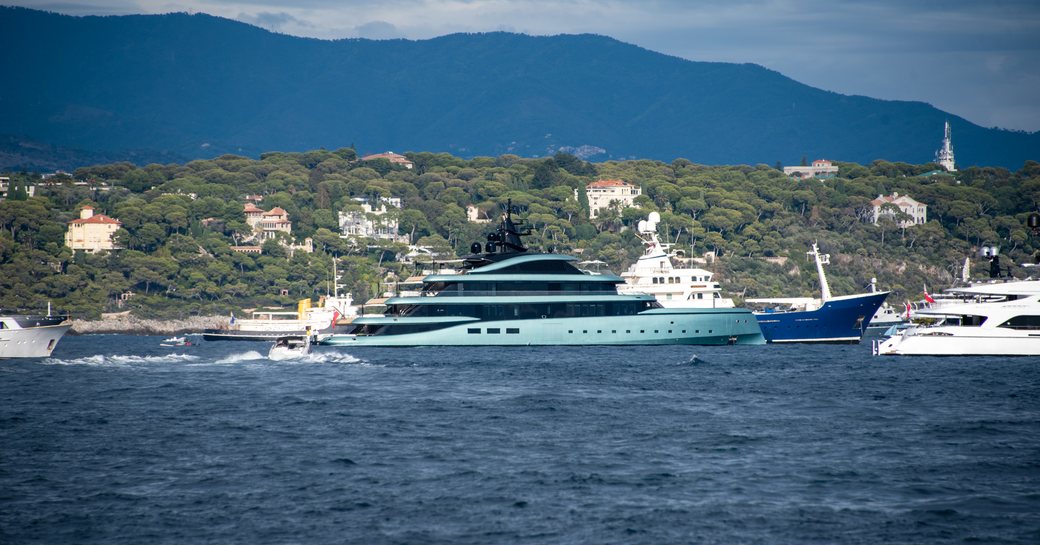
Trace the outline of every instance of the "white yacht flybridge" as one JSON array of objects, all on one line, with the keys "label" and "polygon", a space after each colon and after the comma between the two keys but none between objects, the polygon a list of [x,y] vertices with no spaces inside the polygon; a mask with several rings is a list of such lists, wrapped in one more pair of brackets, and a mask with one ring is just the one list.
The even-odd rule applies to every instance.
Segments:
[{"label": "white yacht flybridge", "polygon": [[625,272],[620,275],[626,282],[618,286],[618,293],[645,293],[653,296],[665,308],[734,308],[732,299],[722,297],[720,285],[712,280],[713,273],[704,269],[696,268],[675,268],[671,260],[676,254],[670,251],[672,245],[660,242],[656,229],[660,219],[659,213],[651,212],[646,220],[641,220],[638,224],[638,235],[645,245],[644,254]]}]

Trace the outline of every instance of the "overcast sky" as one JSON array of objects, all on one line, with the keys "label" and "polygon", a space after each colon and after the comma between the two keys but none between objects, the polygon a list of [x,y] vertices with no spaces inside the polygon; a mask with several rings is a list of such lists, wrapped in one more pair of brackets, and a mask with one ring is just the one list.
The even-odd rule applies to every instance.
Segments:
[{"label": "overcast sky", "polygon": [[0,0],[0,4],[24,6],[74,15],[153,14],[179,11],[202,12],[246,22],[280,33],[329,39],[352,37],[425,39],[450,33],[502,30],[531,34],[588,33],[602,34],[652,50],[693,60],[757,63],[808,85],[845,94],[926,102],[983,126],[1035,131],[1040,130],[1040,0],[879,0],[860,2],[837,0],[206,0]]}]

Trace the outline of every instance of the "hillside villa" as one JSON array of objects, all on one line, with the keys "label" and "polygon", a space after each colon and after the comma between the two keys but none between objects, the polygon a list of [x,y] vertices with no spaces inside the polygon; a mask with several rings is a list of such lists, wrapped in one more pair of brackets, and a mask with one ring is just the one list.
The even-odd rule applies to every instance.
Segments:
[{"label": "hillside villa", "polygon": [[906,195],[901,195],[897,192],[893,192],[890,196],[886,196],[880,195],[875,199],[870,202],[873,207],[873,223],[876,224],[881,216],[885,215],[894,216],[896,212],[890,207],[886,207],[885,204],[891,204],[910,217],[909,219],[900,223],[900,227],[908,227],[914,225],[927,223],[927,205],[920,202]]},{"label": "hillside villa", "polygon": [[589,202],[590,218],[594,219],[598,216],[600,211],[609,208],[615,201],[622,209],[633,206],[635,198],[641,195],[641,188],[622,180],[599,180],[586,185],[586,194]]},{"label": "hillside villa", "polygon": [[69,221],[64,243],[73,250],[80,250],[90,253],[118,249],[113,240],[113,235],[122,225],[121,221],[102,214],[94,214],[94,208],[87,205],[80,210],[80,218]]},{"label": "hillside villa", "polygon": [[784,167],[783,171],[785,175],[795,178],[833,178],[837,176],[839,168],[833,165],[831,161],[824,159],[818,159],[813,161],[811,166],[800,166]]},{"label": "hillside villa", "polygon": [[405,235],[398,235],[398,220],[389,213],[388,205],[400,209],[402,205],[401,199],[397,197],[381,198],[378,208],[374,207],[366,197],[356,197],[351,199],[361,205],[362,211],[340,211],[338,215],[341,234],[341,238],[371,238],[396,242],[409,242],[409,237]]}]

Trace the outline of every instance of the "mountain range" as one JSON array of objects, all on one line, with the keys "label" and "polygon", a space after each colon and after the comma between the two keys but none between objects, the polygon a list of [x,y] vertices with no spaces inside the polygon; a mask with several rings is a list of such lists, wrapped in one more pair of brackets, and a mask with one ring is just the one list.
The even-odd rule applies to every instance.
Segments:
[{"label": "mountain range", "polygon": [[562,150],[593,160],[645,158],[669,161],[681,157],[702,164],[796,164],[806,157],[868,163],[877,159],[922,163],[930,162],[942,139],[944,121],[950,121],[958,164],[1020,168],[1025,160],[1040,159],[1040,134],[981,127],[929,104],[844,95],[807,86],[759,65],[692,61],[661,54],[599,35],[531,36],[511,33],[455,34],[427,40],[322,40],[281,35],[236,21],[200,14],[71,17],[32,9],[1,7],[0,28],[6,43],[0,54],[8,81],[0,95],[0,168],[24,168],[42,162],[31,150],[60,150],[50,163],[73,167],[96,156],[138,161],[205,158],[227,153],[255,156],[262,152],[354,147],[361,153],[420,151],[447,152],[464,157],[507,154],[546,156]]}]

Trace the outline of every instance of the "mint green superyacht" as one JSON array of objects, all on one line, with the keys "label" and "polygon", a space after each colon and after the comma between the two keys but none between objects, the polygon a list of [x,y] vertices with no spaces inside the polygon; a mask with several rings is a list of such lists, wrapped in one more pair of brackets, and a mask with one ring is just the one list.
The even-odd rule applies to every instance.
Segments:
[{"label": "mint green superyacht", "polygon": [[651,294],[619,294],[616,286],[625,282],[617,275],[588,273],[575,267],[576,258],[557,254],[528,252],[521,241],[522,233],[508,210],[496,232],[488,234],[486,244],[475,243],[459,274],[436,274],[424,277],[421,295],[413,297],[394,297],[387,300],[385,314],[355,317],[352,333],[319,336],[319,344],[335,346],[482,346],[505,345],[698,345],[761,344],[765,342],[755,316],[745,308],[663,308]]}]

